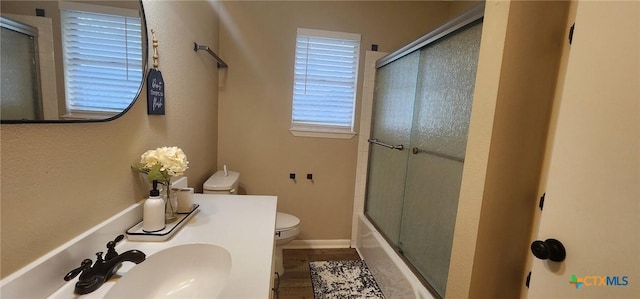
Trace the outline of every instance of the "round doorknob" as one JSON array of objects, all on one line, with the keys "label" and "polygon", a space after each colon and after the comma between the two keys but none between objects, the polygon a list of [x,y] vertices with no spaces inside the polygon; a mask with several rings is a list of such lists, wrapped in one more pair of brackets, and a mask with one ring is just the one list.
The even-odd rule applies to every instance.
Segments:
[{"label": "round doorknob", "polygon": [[561,242],[555,239],[548,239],[544,241],[535,240],[531,245],[531,250],[534,255],[538,258],[544,260],[548,259],[555,262],[560,262],[564,260],[566,256],[566,251],[564,247]]}]

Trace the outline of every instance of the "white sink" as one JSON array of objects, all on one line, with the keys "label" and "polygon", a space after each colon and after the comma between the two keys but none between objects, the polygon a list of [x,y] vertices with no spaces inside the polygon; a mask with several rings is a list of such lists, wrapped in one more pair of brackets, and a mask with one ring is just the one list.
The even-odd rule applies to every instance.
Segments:
[{"label": "white sink", "polygon": [[216,245],[208,244],[187,244],[168,248],[151,255],[143,262],[135,266],[119,278],[111,278],[118,280],[103,298],[216,298],[226,285],[231,268],[231,255],[226,249]]}]

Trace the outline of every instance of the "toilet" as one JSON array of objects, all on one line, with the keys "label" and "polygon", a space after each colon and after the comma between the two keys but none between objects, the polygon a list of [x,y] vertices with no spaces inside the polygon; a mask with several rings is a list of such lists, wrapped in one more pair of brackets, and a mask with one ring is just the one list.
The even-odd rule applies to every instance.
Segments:
[{"label": "toilet", "polygon": [[[284,274],[283,257],[283,251],[282,246],[290,242],[296,238],[300,231],[300,219],[293,215],[281,212],[277,212],[276,216],[275,237],[275,241],[276,247],[274,255],[275,271],[280,275]],[[218,194],[237,195],[238,191],[238,186],[240,174],[234,171],[228,171],[225,166],[223,170],[218,171],[211,176],[203,185],[203,194]]]},{"label": "toilet", "polygon": [[283,245],[287,244],[296,238],[300,231],[299,225],[300,223],[300,219],[293,215],[281,212],[277,212],[276,216],[275,239],[276,246],[274,255],[275,271],[280,275],[284,274],[283,257]]}]

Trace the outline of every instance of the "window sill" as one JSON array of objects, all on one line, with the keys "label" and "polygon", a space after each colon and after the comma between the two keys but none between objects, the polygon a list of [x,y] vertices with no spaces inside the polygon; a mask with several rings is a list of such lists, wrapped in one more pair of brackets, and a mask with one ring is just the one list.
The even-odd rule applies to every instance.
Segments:
[{"label": "window sill", "polygon": [[300,137],[324,138],[341,139],[350,139],[354,137],[357,133],[352,131],[332,130],[323,129],[323,130],[318,129],[298,128],[292,128],[289,130],[293,136]]}]

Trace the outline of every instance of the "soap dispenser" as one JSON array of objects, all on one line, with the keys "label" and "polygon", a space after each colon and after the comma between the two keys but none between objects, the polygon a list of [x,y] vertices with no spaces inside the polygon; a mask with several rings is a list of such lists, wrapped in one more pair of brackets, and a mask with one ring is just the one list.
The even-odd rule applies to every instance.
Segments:
[{"label": "soap dispenser", "polygon": [[150,192],[149,198],[145,202],[143,208],[143,226],[142,230],[148,233],[160,231],[165,228],[165,207],[163,199],[160,197],[160,193],[157,187],[157,181],[153,181],[153,188]]}]

